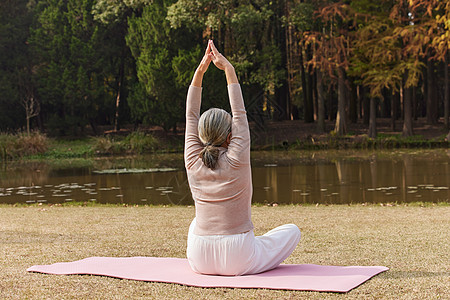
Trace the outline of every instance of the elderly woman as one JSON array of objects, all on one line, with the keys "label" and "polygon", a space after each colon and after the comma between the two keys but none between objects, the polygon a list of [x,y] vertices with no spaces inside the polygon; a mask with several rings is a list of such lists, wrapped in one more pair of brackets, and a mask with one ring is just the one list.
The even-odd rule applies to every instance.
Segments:
[{"label": "elderly woman", "polygon": [[[239,275],[259,273],[275,268],[291,254],[300,240],[300,231],[296,225],[289,224],[278,227],[261,236],[254,237],[251,215],[252,183],[250,157],[250,133],[241,89],[233,66],[216,48],[213,42],[209,41],[205,54],[195,73],[187,94],[186,115],[185,151],[184,155],[189,184],[195,204],[196,216],[189,227],[187,257],[191,267],[196,272],[205,274],[226,275]],[[221,109],[212,108],[200,115],[202,84],[203,76],[212,61],[216,67],[225,72],[232,115]]]}]

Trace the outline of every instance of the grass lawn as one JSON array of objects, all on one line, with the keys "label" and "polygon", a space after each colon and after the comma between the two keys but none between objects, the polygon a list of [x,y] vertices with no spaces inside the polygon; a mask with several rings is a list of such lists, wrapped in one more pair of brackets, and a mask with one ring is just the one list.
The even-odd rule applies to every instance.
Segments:
[{"label": "grass lawn", "polygon": [[26,269],[33,265],[77,260],[93,256],[136,256],[185,257],[187,229],[194,215],[194,207],[145,207],[95,206],[91,207],[73,206],[61,207],[44,205],[23,207],[0,206],[0,252],[1,256],[0,289],[1,299],[137,299],[142,298],[163,299],[337,299],[448,299],[450,292],[449,253],[450,229],[450,206],[398,206],[388,207],[360,205],[252,207],[256,235],[262,234],[275,226],[287,223],[296,223],[302,231],[302,239],[296,250],[285,262],[300,264],[305,263],[333,265],[383,265],[391,268],[346,294],[270,290],[258,289],[198,288],[179,285],[125,280],[96,276],[62,276],[27,273]]}]

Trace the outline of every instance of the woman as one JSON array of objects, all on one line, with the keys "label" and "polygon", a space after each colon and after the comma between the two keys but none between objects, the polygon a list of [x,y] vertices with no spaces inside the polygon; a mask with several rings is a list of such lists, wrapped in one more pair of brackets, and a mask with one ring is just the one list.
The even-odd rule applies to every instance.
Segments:
[{"label": "woman", "polygon": [[[213,42],[209,41],[205,54],[195,73],[188,91],[186,109],[185,163],[190,187],[195,204],[196,215],[189,228],[187,252],[188,261],[195,272],[206,274],[227,275],[238,275],[258,273],[275,268],[292,253],[300,239],[300,231],[296,225],[289,224],[278,227],[261,236],[254,236],[250,210],[252,193],[252,187],[250,157],[250,134],[241,89],[234,68],[225,57],[218,52]],[[228,88],[232,117],[224,110],[213,108],[200,115],[202,78],[212,61],[216,67],[225,72]]]}]

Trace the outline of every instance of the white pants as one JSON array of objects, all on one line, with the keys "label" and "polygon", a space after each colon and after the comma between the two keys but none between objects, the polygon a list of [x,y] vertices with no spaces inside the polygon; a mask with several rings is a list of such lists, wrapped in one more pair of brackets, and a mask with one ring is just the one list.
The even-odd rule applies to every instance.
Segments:
[{"label": "white pants", "polygon": [[271,230],[262,236],[255,237],[253,231],[240,234],[228,235],[216,235],[200,236],[193,233],[196,221],[194,217],[189,229],[187,251],[187,257],[190,265],[194,272],[205,274],[226,275],[230,276],[260,273],[275,268],[291,254],[299,242],[301,235],[299,228],[293,224],[288,224],[280,226]]}]

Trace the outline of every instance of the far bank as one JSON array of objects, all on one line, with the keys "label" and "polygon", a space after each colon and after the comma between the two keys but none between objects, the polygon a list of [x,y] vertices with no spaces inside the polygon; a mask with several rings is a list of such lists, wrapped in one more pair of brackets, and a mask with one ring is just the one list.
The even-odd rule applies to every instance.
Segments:
[{"label": "far bank", "polygon": [[[409,137],[402,137],[402,121],[397,121],[394,129],[390,119],[377,119],[377,138],[369,138],[367,134],[367,125],[360,123],[349,123],[346,136],[337,136],[334,131],[334,121],[325,121],[325,132],[319,132],[315,123],[307,123],[298,120],[288,121],[272,121],[262,124],[251,122],[252,150],[310,150],[333,149],[384,149],[407,148],[448,148],[449,144],[448,139],[449,132],[441,122],[435,125],[427,125],[424,119],[419,119],[414,122],[414,135]],[[57,137],[50,137],[45,134],[34,132],[29,136],[25,133],[11,134],[0,134],[0,161],[15,159],[37,159],[82,158],[153,153],[178,153],[183,152],[184,142],[184,124],[180,125],[176,131],[166,131],[157,126],[125,127],[118,131],[114,131],[107,127],[101,128],[101,135],[92,135],[87,131],[85,136]]]}]

